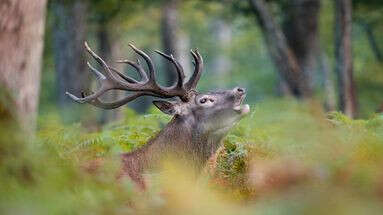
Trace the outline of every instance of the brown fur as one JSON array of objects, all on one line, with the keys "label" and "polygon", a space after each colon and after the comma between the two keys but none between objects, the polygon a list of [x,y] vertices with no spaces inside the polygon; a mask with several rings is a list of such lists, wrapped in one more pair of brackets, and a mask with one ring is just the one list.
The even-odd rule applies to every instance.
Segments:
[{"label": "brown fur", "polygon": [[199,170],[203,167],[207,160],[214,154],[218,147],[223,136],[212,139],[210,139],[204,135],[199,135],[198,128],[191,127],[189,123],[176,115],[172,120],[156,137],[152,139],[143,147],[135,151],[128,153],[122,154],[122,163],[123,175],[128,175],[140,188],[145,189],[145,182],[142,174],[145,169],[152,168],[162,159],[171,154],[177,156],[178,158],[191,160],[195,168]]}]

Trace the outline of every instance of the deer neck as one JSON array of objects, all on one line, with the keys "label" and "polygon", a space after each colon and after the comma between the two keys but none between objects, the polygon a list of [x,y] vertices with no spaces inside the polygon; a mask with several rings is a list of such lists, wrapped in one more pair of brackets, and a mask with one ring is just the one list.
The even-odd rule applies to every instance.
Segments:
[{"label": "deer neck", "polygon": [[122,155],[124,172],[128,174],[134,181],[141,183],[142,179],[139,173],[146,169],[154,167],[166,156],[170,153],[177,156],[184,158],[188,161],[192,160],[192,164],[197,172],[203,168],[210,157],[215,153],[219,146],[222,139],[225,135],[227,131],[203,132],[205,130],[197,126],[198,124],[190,120],[186,120],[175,116],[158,135],[141,148],[135,151],[128,153]]},{"label": "deer neck", "polygon": [[191,123],[186,120],[183,119],[178,117],[174,117],[160,132],[155,138],[148,142],[151,146],[152,144],[154,148],[158,148],[159,147],[167,151],[175,149],[179,150],[183,148],[184,148],[190,144],[192,132],[193,129]]},{"label": "deer neck", "polygon": [[198,166],[203,166],[210,157],[215,153],[219,146],[222,139],[226,135],[227,131],[204,132],[204,129],[198,126],[199,125],[195,121],[190,119],[186,119],[179,117],[175,116],[168,124],[153,140],[149,141],[149,148],[150,154],[155,155],[153,154],[158,153],[165,154],[171,152],[175,152],[177,155],[186,156],[186,158],[191,159]]}]

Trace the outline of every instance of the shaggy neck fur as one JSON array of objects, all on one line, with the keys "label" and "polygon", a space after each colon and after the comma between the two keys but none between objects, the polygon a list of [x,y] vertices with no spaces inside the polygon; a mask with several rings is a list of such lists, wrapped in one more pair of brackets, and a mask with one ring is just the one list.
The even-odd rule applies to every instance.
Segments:
[{"label": "shaggy neck fur", "polygon": [[169,123],[156,137],[152,139],[143,147],[135,151],[128,153],[122,155],[124,173],[129,175],[136,183],[143,187],[145,186],[143,181],[142,174],[143,170],[152,167],[167,156],[170,155],[191,161],[194,167],[198,170],[202,168],[210,157],[215,153],[219,146],[222,139],[227,132],[226,130],[207,133],[203,133],[201,128],[192,120],[188,120],[178,116],[175,116]]}]

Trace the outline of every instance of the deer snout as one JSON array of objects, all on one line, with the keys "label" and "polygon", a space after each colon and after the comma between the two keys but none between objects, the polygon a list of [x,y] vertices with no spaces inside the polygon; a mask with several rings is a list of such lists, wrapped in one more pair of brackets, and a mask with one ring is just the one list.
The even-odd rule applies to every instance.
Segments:
[{"label": "deer snout", "polygon": [[233,90],[235,100],[234,103],[234,108],[233,106],[234,111],[235,111],[242,116],[244,116],[250,112],[250,107],[248,104],[244,104],[244,106],[242,103],[245,98],[246,94],[246,89],[244,88],[239,87],[235,87]]},{"label": "deer snout", "polygon": [[235,94],[242,96],[242,95],[246,94],[246,89],[241,87],[235,87],[233,90]]}]

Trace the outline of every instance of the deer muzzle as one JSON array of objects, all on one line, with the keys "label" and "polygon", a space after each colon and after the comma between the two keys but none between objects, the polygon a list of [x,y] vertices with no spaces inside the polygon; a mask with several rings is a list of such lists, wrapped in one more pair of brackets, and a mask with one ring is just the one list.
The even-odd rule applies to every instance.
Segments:
[{"label": "deer muzzle", "polygon": [[247,104],[242,104],[246,96],[246,90],[245,88],[237,87],[233,89],[235,95],[235,99],[234,108],[233,106],[234,111],[241,115],[245,115],[249,113],[250,111],[250,106]]}]

